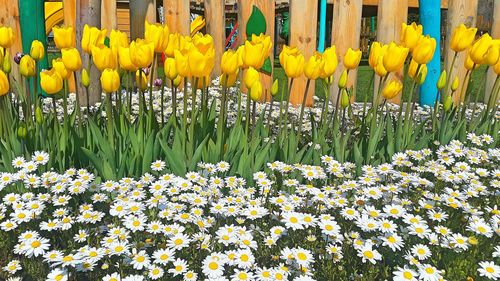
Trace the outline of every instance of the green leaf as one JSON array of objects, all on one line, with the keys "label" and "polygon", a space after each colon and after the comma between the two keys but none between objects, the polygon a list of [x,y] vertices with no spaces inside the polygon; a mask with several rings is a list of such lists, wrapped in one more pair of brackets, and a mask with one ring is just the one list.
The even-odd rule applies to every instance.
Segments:
[{"label": "green leaf", "polygon": [[266,21],[265,17],[259,8],[254,5],[253,8],[252,13],[249,18],[247,22],[246,29],[246,34],[248,38],[251,38],[252,34],[258,35],[261,33],[265,33],[266,31],[267,26],[266,25]]},{"label": "green leaf", "polygon": [[260,70],[262,71],[260,72],[266,73],[264,74],[271,75],[272,73],[272,66],[271,61],[269,56],[264,62],[264,63]]}]

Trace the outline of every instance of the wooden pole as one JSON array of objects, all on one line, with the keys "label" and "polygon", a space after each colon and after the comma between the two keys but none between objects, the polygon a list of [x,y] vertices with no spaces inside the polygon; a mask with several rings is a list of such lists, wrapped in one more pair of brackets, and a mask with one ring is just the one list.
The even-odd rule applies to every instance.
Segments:
[{"label": "wooden pole", "polygon": [[190,1],[182,0],[163,0],[165,22],[168,26],[171,32],[177,32],[183,35],[190,35]]},{"label": "wooden pole", "polygon": [[[500,38],[500,0],[494,0],[493,20],[492,24],[491,35],[494,38]],[[493,86],[494,83],[497,77],[497,74],[490,68],[488,72],[488,74],[485,89],[485,102],[488,102]],[[498,97],[500,100],[500,95]]]},{"label": "wooden pole", "polygon": [[[377,40],[382,43],[388,44],[392,41],[399,42],[402,28],[402,23],[407,23],[408,9],[408,1],[392,0],[380,0],[379,3],[377,15]],[[403,71],[390,74],[389,81],[392,79],[402,81],[403,75]],[[399,104],[401,100],[401,93],[399,95],[388,101]],[[374,99],[378,91],[378,79],[374,79],[375,83],[374,90]]]},{"label": "wooden pole", "polygon": [[[448,13],[446,31],[446,39],[444,49],[445,64],[448,75],[448,79],[453,79],[458,76],[460,82],[459,87],[455,93],[460,93],[465,81],[465,76],[467,71],[464,67],[464,63],[467,54],[466,51],[460,53],[457,58],[453,68],[450,74],[450,65],[455,53],[449,48],[449,44],[454,28],[460,24],[464,24],[467,26],[475,26],[477,17],[477,12],[478,0],[448,0]],[[460,94],[455,94],[453,97],[455,104],[460,101]]]},{"label": "wooden pole", "polygon": [[133,40],[137,38],[143,38],[144,36],[145,20],[148,20],[151,24],[156,22],[155,0],[130,0],[130,23],[131,39]]},{"label": "wooden pole", "polygon": [[214,38],[215,54],[215,64],[214,69],[212,72],[212,78],[216,77],[221,74],[220,64],[221,58],[225,48],[224,43],[225,45],[225,5],[223,1],[211,0],[204,0],[205,13],[206,27],[208,33]]},{"label": "wooden pole", "polygon": [[[352,0],[348,1],[342,0],[334,0],[333,22],[332,31],[332,43],[336,46],[339,64],[334,75],[335,79],[334,83],[332,84],[330,98],[333,103],[337,103],[338,87],[337,83],[340,76],[344,69],[343,62],[343,57],[350,47],[354,49],[359,48],[361,25],[362,8],[363,0]],[[357,71],[355,70],[349,72],[349,77],[347,87],[355,87],[351,98],[354,99],[356,90]]]},{"label": "wooden pole", "polygon": [[101,5],[101,28],[106,29],[107,29],[107,33],[109,37],[110,31],[117,28],[117,7],[116,0],[102,0]]},{"label": "wooden pole", "polygon": [[[89,64],[89,56],[81,49],[81,40],[83,33],[84,25],[86,24],[100,28],[101,20],[101,10],[100,12],[101,5],[100,0],[76,0],[75,9],[76,7],[76,23],[74,28],[76,32],[76,43],[82,58],[82,64],[86,69]],[[92,66],[90,70],[90,85],[88,89],[89,91],[89,103],[94,104],[100,100],[102,95],[100,80],[100,73],[96,67]],[[83,106],[87,105],[86,90],[80,82],[82,78],[78,75],[77,84],[79,96],[78,97],[81,105]]]},{"label": "wooden pole", "polygon": [[[64,25],[67,26],[71,26],[75,31],[76,23],[76,0],[63,0],[63,5]],[[76,77],[72,76],[69,78],[69,82],[68,84],[70,93],[71,92],[75,92],[76,88],[76,83],[75,78]],[[80,96],[84,95],[84,92],[83,92],[78,91]]]},{"label": "wooden pole", "polygon": [[[254,5],[261,10],[266,20],[266,35],[269,35],[273,41],[275,29],[274,21],[275,15],[275,0],[238,0],[238,44],[242,45],[247,38],[246,33],[246,24],[252,12]],[[273,80],[272,74],[268,75],[261,72],[261,81],[263,88],[263,94],[260,100],[265,100],[269,101],[271,96],[271,92],[270,92]],[[271,66],[273,65],[274,57],[273,48],[270,54]],[[242,86],[242,91],[246,92],[245,86]]]},{"label": "wooden pole", "polygon": [[17,64],[12,61],[17,52],[22,52],[22,40],[19,19],[19,14],[18,1],[6,0],[0,0],[0,7],[3,7],[0,10],[0,25],[8,26],[12,28],[14,33],[15,40],[9,51],[12,64],[11,77],[16,81],[21,81],[19,72],[19,68]]}]

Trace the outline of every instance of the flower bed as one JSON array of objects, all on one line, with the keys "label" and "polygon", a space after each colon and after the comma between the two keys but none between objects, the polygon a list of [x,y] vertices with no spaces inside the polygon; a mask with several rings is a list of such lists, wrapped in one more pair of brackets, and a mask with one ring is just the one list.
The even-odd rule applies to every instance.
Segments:
[{"label": "flower bed", "polygon": [[290,165],[279,162],[268,163],[264,170],[253,173],[253,184],[229,173],[230,163],[198,163],[198,169],[181,176],[162,172],[166,167],[164,161],[155,161],[151,166],[152,172],[137,179],[129,178],[100,182],[95,180],[95,175],[83,169],[71,169],[58,173],[45,167],[50,157],[41,151],[28,159],[20,157],[14,160],[15,172],[0,174],[3,202],[0,206],[2,255],[8,259],[5,268],[6,276],[26,275],[33,276],[48,275],[49,280],[67,280],[69,276],[77,280],[115,280],[142,280],[146,278],[154,280],[341,280],[463,280],[471,276],[483,276],[495,281],[500,275],[499,259],[500,212],[497,208],[500,183],[500,149],[485,149],[492,137],[469,134],[467,144],[455,141],[434,151],[427,149],[394,154],[392,162],[374,166],[365,165],[358,177],[353,163],[340,163],[328,156],[321,157],[322,166]]}]

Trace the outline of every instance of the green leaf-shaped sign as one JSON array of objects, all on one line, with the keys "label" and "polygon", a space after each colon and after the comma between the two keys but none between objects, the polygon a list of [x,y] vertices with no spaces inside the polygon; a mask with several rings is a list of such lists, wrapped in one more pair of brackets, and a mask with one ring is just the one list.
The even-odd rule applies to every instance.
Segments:
[{"label": "green leaf-shaped sign", "polygon": [[253,8],[252,13],[249,18],[247,22],[246,29],[246,34],[248,38],[251,38],[252,34],[258,35],[261,33],[266,33],[266,21],[265,17],[259,8],[254,5]]}]

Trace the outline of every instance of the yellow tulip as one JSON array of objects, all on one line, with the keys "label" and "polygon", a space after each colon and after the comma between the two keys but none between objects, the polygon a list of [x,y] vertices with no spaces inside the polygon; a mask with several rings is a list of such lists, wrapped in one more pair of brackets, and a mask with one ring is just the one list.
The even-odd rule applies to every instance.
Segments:
[{"label": "yellow tulip", "polygon": [[192,37],[205,26],[205,20],[202,16],[198,16],[191,22],[190,27],[190,33],[191,37]]},{"label": "yellow tulip", "polygon": [[110,46],[111,48],[116,47],[114,48],[124,47],[128,47],[129,45],[129,41],[127,33],[118,30],[112,29],[114,30],[111,30],[109,38]]},{"label": "yellow tulip", "polygon": [[458,89],[459,85],[459,81],[458,77],[455,77],[452,83],[451,88],[452,91],[456,91]]},{"label": "yellow tulip", "polygon": [[386,99],[391,99],[397,96],[401,91],[403,87],[403,84],[397,80],[392,80],[387,84],[386,84],[382,92],[382,96]]},{"label": "yellow tulip", "polygon": [[11,61],[9,56],[9,52],[8,49],[5,49],[5,54],[3,58],[2,68],[5,73],[9,74],[11,70]]},{"label": "yellow tulip", "polygon": [[145,41],[154,43],[154,51],[157,53],[163,53],[166,48],[168,43],[169,37],[170,32],[168,26],[157,23],[151,24],[147,21],[145,21]]},{"label": "yellow tulip", "polygon": [[130,44],[130,57],[133,64],[140,68],[145,68],[149,66],[153,62],[154,54],[154,42],[148,42],[142,39],[137,39]]},{"label": "yellow tulip", "polygon": [[498,75],[500,75],[500,59],[493,67],[494,72]]},{"label": "yellow tulip", "polygon": [[436,86],[437,86],[438,90],[442,90],[446,85],[447,79],[447,74],[446,70],[443,70],[441,73]]},{"label": "yellow tulip", "polygon": [[119,89],[120,85],[120,77],[117,71],[113,69],[108,68],[103,70],[101,76],[100,80],[103,91],[109,94],[115,92]]},{"label": "yellow tulip", "polygon": [[19,64],[20,74],[25,77],[30,77],[35,75],[35,62],[31,56],[29,55],[24,55],[21,59]]},{"label": "yellow tulip", "polygon": [[418,41],[422,35],[423,31],[423,29],[422,25],[417,25],[414,21],[410,26],[405,23],[402,24],[401,39],[401,46],[411,49],[409,50],[413,50],[418,43]]},{"label": "yellow tulip", "polygon": [[383,64],[385,69],[389,72],[396,72],[400,70],[403,66],[409,52],[409,48],[397,45],[396,43],[392,42],[391,42],[387,48],[385,55],[383,57]]},{"label": "yellow tulip", "polygon": [[496,64],[499,60],[500,52],[500,45],[498,41],[499,40],[493,40],[493,44],[489,47],[483,58],[483,64],[488,64],[486,65],[492,66]]},{"label": "yellow tulip", "polygon": [[110,48],[104,45],[99,45],[101,46],[93,46],[92,49],[92,57],[93,61],[96,66],[101,72],[108,68],[112,69],[116,69],[117,66],[116,59],[115,55]]},{"label": "yellow tulip", "polygon": [[66,67],[62,59],[61,58],[57,58],[52,60],[52,68],[56,70],[60,75],[63,79],[67,79],[71,76],[72,72],[68,69]]},{"label": "yellow tulip", "polygon": [[81,82],[84,87],[88,87],[90,84],[90,76],[87,70],[84,68],[81,73]]},{"label": "yellow tulip", "polygon": [[435,39],[430,37],[431,36],[422,36],[415,47],[412,52],[412,56],[413,60],[419,64],[426,64],[433,58],[436,47],[436,41]]},{"label": "yellow tulip", "polygon": [[344,58],[343,63],[345,68],[351,70],[357,68],[361,59],[362,54],[361,50],[354,50],[351,48],[349,48],[344,56]]},{"label": "yellow tulip", "polygon": [[304,57],[300,51],[300,50],[295,47],[289,47],[285,45],[282,51],[279,56],[280,62],[286,74],[290,78],[296,78],[302,75],[305,61]]},{"label": "yellow tulip", "polygon": [[336,69],[338,65],[338,60],[336,52],[336,48],[333,44],[332,46],[324,50],[322,57],[323,63],[324,61],[323,66],[321,70],[320,77],[323,79],[325,79],[332,76]]},{"label": "yellow tulip", "polygon": [[342,108],[345,108],[349,106],[350,104],[350,100],[348,92],[345,88],[342,88],[341,95],[340,104]]},{"label": "yellow tulip", "polygon": [[134,65],[131,60],[130,52],[130,48],[128,47],[119,47],[118,50],[118,61],[121,69],[123,69],[127,71],[135,71],[137,70],[137,66]]},{"label": "yellow tulip", "polygon": [[189,50],[188,54],[188,58],[189,68],[192,76],[197,77],[202,77],[209,76],[214,66],[215,62],[215,49],[213,43],[213,38],[209,35],[202,35],[196,34],[193,38],[193,44]]},{"label": "yellow tulip", "polygon": [[168,42],[165,50],[164,51],[165,55],[169,57],[174,57],[174,50],[180,48],[180,41],[182,37],[180,34],[176,33],[170,33],[169,36]]},{"label": "yellow tulip", "polygon": [[170,58],[166,58],[164,62],[164,71],[165,75],[168,79],[173,80],[178,76],[178,71],[177,71],[175,59],[168,57]]},{"label": "yellow tulip", "polygon": [[[408,71],[408,75],[413,79],[416,81],[419,81],[416,79],[422,79],[422,75],[424,80],[427,73],[427,66],[424,64],[419,65],[416,61],[412,59],[409,66]],[[419,68],[418,75],[417,72],[417,68]]]},{"label": "yellow tulip", "polygon": [[54,41],[57,48],[61,50],[61,49],[68,48],[72,48],[76,47],[76,36],[74,31],[72,27],[70,26],[60,26],[58,27],[53,27],[52,32],[53,30]]},{"label": "yellow tulip", "polygon": [[42,89],[48,94],[55,94],[59,92],[63,87],[63,79],[55,68],[53,68],[49,70],[44,70],[40,72],[40,84]]},{"label": "yellow tulip", "polygon": [[0,29],[0,46],[4,48],[9,48],[13,44],[15,39],[14,36],[13,30],[11,27],[1,26]]},{"label": "yellow tulip", "polygon": [[221,85],[226,87],[230,87],[234,85],[237,79],[239,71],[239,69],[233,74],[228,75],[226,74],[222,74],[221,77]]},{"label": "yellow tulip", "polygon": [[191,72],[189,66],[188,54],[187,51],[182,52],[179,50],[175,50],[174,52],[175,56],[176,68],[180,76],[185,77],[191,77]]},{"label": "yellow tulip", "polygon": [[8,79],[6,74],[1,69],[0,72],[0,96],[5,96],[9,91],[9,87],[10,87]]},{"label": "yellow tulip", "polygon": [[472,60],[471,55],[470,48],[468,52],[467,51],[467,56],[465,60],[464,61],[464,67],[468,70],[472,70],[477,68],[481,65],[479,64],[477,64]]},{"label": "yellow tulip", "polygon": [[179,74],[173,81],[174,86],[177,87],[179,86],[182,80],[182,78]]},{"label": "yellow tulip", "polygon": [[371,44],[369,58],[369,65],[373,68],[375,68],[379,61],[379,58],[383,56],[387,50],[388,46],[376,41]]},{"label": "yellow tulip", "polygon": [[279,87],[279,83],[278,79],[275,79],[272,85],[271,90],[271,95],[274,96],[278,93]]},{"label": "yellow tulip", "polygon": [[458,52],[464,51],[470,47],[474,40],[477,32],[477,28],[467,28],[464,24],[460,24],[459,26],[454,29],[450,42],[450,47],[453,51]]},{"label": "yellow tulip", "polygon": [[223,74],[231,75],[238,71],[238,70],[240,66],[239,62],[240,62],[239,58],[238,53],[230,49],[223,53],[221,60],[221,70]]},{"label": "yellow tulip", "polygon": [[45,54],[45,49],[43,45],[40,41],[36,40],[32,41],[30,52],[31,57],[36,61],[42,60]]},{"label": "yellow tulip", "polygon": [[107,31],[106,29],[102,30],[99,29],[95,27],[90,27],[86,24],[85,24],[82,37],[81,40],[81,46],[83,51],[89,54],[93,53],[93,47],[103,45],[106,37]]},{"label": "yellow tulip", "polygon": [[254,102],[259,101],[262,95],[262,85],[260,81],[261,80],[256,80],[255,83],[252,84],[250,92],[250,97]]},{"label": "yellow tulip", "polygon": [[323,68],[324,61],[323,61],[321,53],[315,52],[308,60],[304,67],[304,73],[307,78],[312,80],[316,80],[320,75]]},{"label": "yellow tulip", "polygon": [[143,92],[144,91],[148,88],[148,82],[147,77],[143,71],[139,70],[137,70],[135,74],[135,76],[136,86],[140,88]]},{"label": "yellow tulip", "polygon": [[385,68],[383,62],[383,56],[379,56],[378,58],[378,62],[375,65],[374,70],[376,74],[380,77],[384,77],[386,76],[388,72]]},{"label": "yellow tulip", "polygon": [[61,50],[62,54],[62,60],[66,68],[71,71],[76,71],[80,69],[82,65],[82,63],[79,51],[75,48],[71,48],[69,49],[63,49]]},{"label": "yellow tulip", "polygon": [[490,35],[486,33],[470,47],[470,56],[472,60],[475,64],[483,64],[485,56],[489,49],[493,43],[493,40]]},{"label": "yellow tulip", "polygon": [[259,36],[252,34],[252,38],[244,43],[241,55],[242,55],[242,61],[244,66],[247,67],[251,66],[259,70],[263,65],[265,61],[269,56],[272,46],[272,44],[270,36],[261,33]]},{"label": "yellow tulip", "polygon": [[249,67],[246,71],[244,77],[244,83],[247,88],[247,89],[251,89],[252,85],[257,81],[260,81],[260,75],[258,71],[254,68],[253,67]]},{"label": "yellow tulip", "polygon": [[338,83],[338,87],[341,88],[345,88],[347,84],[348,77],[348,73],[346,69],[344,69],[339,79]]}]

